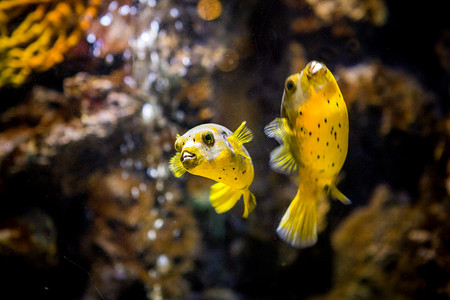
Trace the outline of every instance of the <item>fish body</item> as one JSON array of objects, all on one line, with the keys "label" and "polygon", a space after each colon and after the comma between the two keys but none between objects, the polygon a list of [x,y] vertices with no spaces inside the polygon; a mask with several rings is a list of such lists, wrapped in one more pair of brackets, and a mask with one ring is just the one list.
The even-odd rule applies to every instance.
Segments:
[{"label": "fish body", "polygon": [[335,78],[323,63],[312,61],[299,73],[289,76],[285,82],[285,87],[281,107],[281,118],[276,119],[266,126],[265,134],[276,139],[282,144],[271,153],[270,164],[274,170],[287,174],[298,173],[299,187],[297,194],[283,217],[278,227],[277,232],[280,237],[293,246],[301,248],[314,245],[317,240],[317,204],[327,193],[344,203],[348,205],[351,201],[336,188],[336,178],[344,163],[347,155],[349,126],[347,108]]},{"label": "fish body", "polygon": [[254,195],[250,192],[249,187],[254,179],[254,170],[251,158],[243,144],[252,140],[252,132],[245,125],[244,121],[234,133],[225,127],[221,125],[210,123],[197,126],[191,129],[181,136],[178,136],[174,145],[177,152],[171,159],[169,163],[169,168],[176,177],[183,175],[186,171],[192,174],[208,178],[218,182],[211,187],[210,196],[210,201],[217,213],[222,213],[230,210],[243,195],[244,202],[244,212],[243,217],[247,218],[250,212],[254,209],[256,202]]}]

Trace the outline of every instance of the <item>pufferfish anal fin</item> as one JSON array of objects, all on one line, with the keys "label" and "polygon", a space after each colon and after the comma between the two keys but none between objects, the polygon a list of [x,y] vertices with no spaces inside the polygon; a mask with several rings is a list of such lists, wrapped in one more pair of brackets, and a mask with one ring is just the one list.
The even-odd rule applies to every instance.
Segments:
[{"label": "pufferfish anal fin", "polygon": [[243,192],[232,188],[224,183],[219,182],[211,186],[210,193],[210,201],[212,205],[215,209],[218,214],[226,212],[232,208],[240,198]]},{"label": "pufferfish anal fin", "polygon": [[244,209],[243,218],[248,218],[248,215],[253,211],[256,206],[256,199],[252,192],[248,189],[246,190],[245,190],[243,194],[244,196]]},{"label": "pufferfish anal fin", "polygon": [[[277,233],[280,238],[294,247],[300,248],[304,248],[312,246],[317,242],[317,207],[316,201],[309,199],[300,199],[300,188],[296,196],[285,213],[277,229]],[[305,198],[305,195],[301,196]]]},{"label": "pufferfish anal fin", "polygon": [[246,126],[246,121],[245,121],[241,123],[241,124],[235,131],[228,139],[229,140],[237,145],[238,153],[247,158],[250,159],[249,155],[244,151],[241,148],[242,144],[250,142],[253,138],[253,135],[251,131]]},{"label": "pufferfish anal fin", "polygon": [[340,191],[338,189],[334,184],[330,189],[329,193],[333,199],[336,199],[340,201],[344,204],[346,205],[350,205],[352,203],[350,199],[348,198]]},{"label": "pufferfish anal fin", "polygon": [[181,162],[181,155],[180,153],[176,153],[170,160],[169,163],[169,167],[170,171],[175,175],[173,176],[179,177],[183,175],[187,170],[186,169]]},{"label": "pufferfish anal fin", "polygon": [[290,133],[291,134],[288,130],[287,121],[285,118],[277,118],[265,127],[264,131],[266,135],[270,138],[275,138],[281,145],[271,152],[270,157],[270,164],[273,169],[278,172],[285,174],[291,174],[297,171],[298,167],[297,163],[293,155],[293,151],[290,147],[290,143],[288,141]]}]

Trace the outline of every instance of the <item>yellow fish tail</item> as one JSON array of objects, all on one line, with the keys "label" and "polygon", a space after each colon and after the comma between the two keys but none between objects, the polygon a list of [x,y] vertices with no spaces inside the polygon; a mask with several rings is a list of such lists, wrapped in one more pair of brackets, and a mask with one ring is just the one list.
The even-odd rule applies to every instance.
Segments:
[{"label": "yellow fish tail", "polygon": [[210,201],[212,205],[215,209],[217,213],[223,213],[231,209],[236,203],[240,198],[243,192],[232,188],[224,183],[219,182],[211,186],[210,193]]},{"label": "yellow fish tail", "polygon": [[246,189],[243,194],[244,196],[244,209],[243,218],[248,218],[248,216],[254,209],[256,205],[256,201],[255,197],[252,192],[251,193],[249,189]]},{"label": "yellow fish tail", "polygon": [[277,233],[281,239],[293,246],[299,248],[305,248],[314,245],[317,241],[317,222],[318,218],[317,211],[317,200],[316,198],[317,194],[310,190],[312,188],[302,184],[298,190],[297,194],[284,215],[277,229]]}]

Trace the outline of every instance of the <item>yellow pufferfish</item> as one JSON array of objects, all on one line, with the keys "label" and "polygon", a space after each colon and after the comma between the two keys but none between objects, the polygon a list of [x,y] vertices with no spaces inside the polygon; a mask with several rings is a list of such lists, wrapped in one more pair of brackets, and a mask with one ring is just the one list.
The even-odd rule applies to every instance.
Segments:
[{"label": "yellow pufferfish", "polygon": [[287,174],[298,172],[299,187],[296,195],[283,217],[277,229],[279,237],[294,247],[302,248],[314,245],[317,240],[317,226],[318,220],[317,203],[328,194],[346,204],[350,204],[350,200],[339,191],[336,186],[336,178],[344,163],[347,154],[349,126],[347,109],[340,90],[334,77],[324,64],[316,61],[310,61],[301,73],[293,74],[286,79],[281,108],[281,118],[277,118],[265,127],[265,132],[268,137],[275,138],[281,145],[272,152],[270,158],[271,167],[276,171]]},{"label": "yellow pufferfish", "polygon": [[218,182],[210,188],[210,201],[217,213],[223,213],[231,209],[243,195],[244,207],[243,217],[247,218],[257,204],[254,196],[249,189],[254,177],[254,171],[251,158],[243,144],[251,141],[253,136],[250,130],[245,126],[247,122],[243,122],[234,133],[225,127],[217,124],[210,123],[197,126],[191,129],[181,136],[177,136],[174,146],[177,152],[171,159],[169,163],[169,168],[176,177],[183,175],[186,171],[192,174],[208,178]]}]

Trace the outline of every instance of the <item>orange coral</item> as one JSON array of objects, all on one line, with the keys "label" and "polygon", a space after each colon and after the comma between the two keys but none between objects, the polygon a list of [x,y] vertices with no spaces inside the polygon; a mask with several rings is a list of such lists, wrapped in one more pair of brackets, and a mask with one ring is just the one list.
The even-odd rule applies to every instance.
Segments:
[{"label": "orange coral", "polygon": [[33,71],[40,72],[47,70],[64,59],[64,54],[71,48],[76,45],[84,30],[89,26],[91,20],[96,14],[102,0],[70,0],[66,1],[56,0],[5,0],[0,3],[0,87],[7,85],[20,86]]}]

